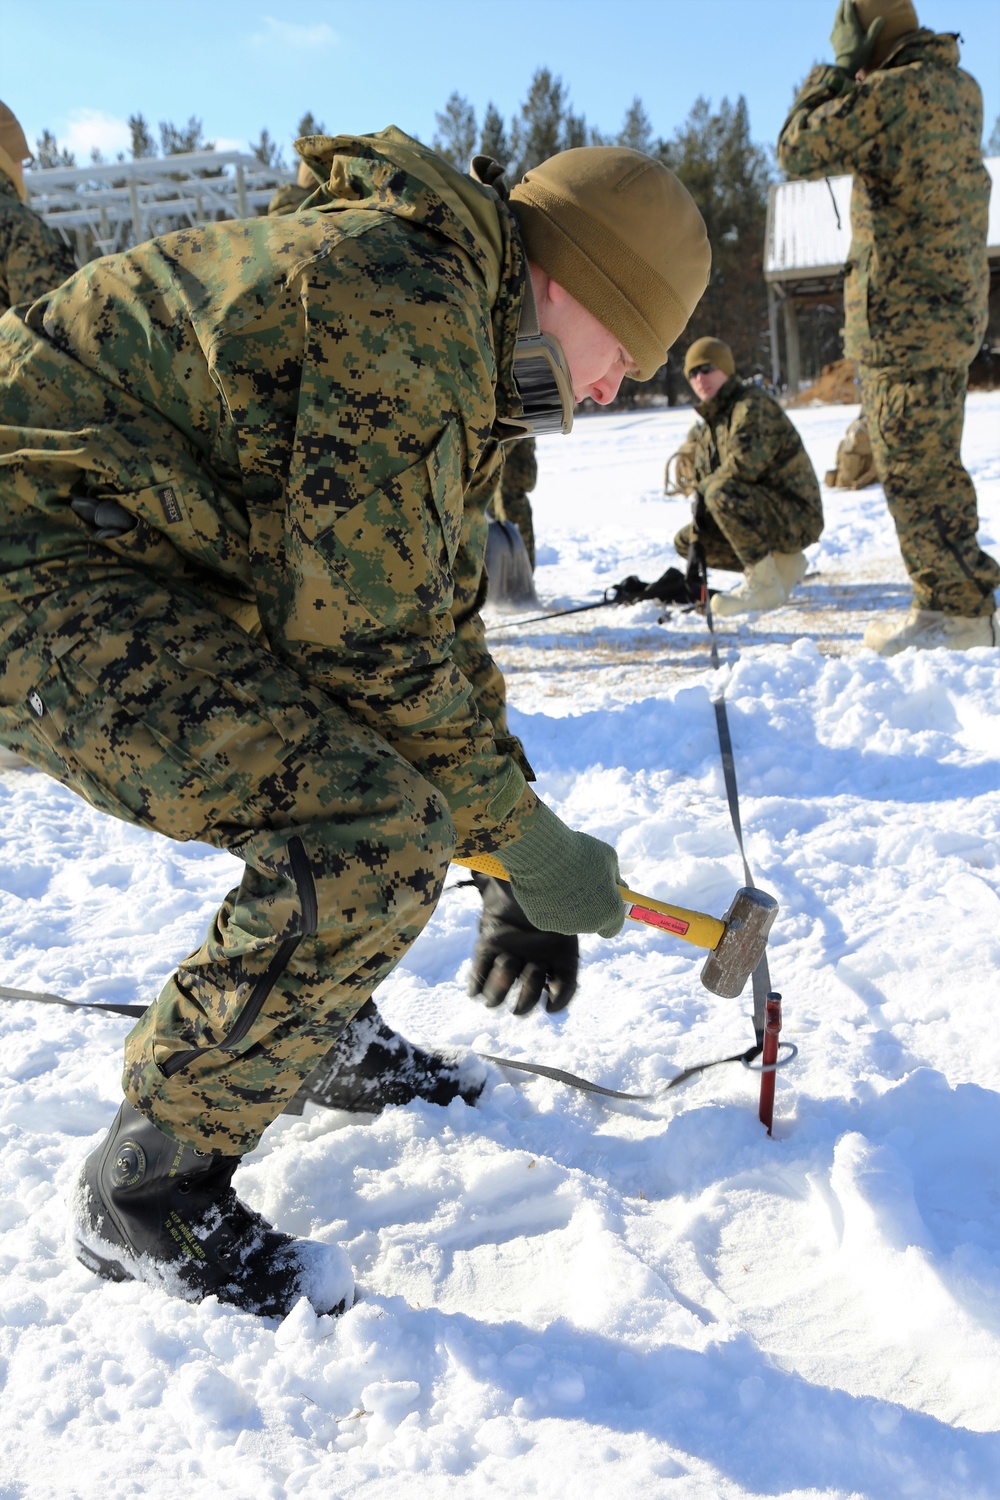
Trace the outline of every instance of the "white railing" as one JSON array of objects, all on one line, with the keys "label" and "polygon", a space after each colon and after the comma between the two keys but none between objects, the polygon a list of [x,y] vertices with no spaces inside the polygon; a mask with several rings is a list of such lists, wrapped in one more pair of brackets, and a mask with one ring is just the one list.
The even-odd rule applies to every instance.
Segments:
[{"label": "white railing", "polygon": [[172,229],[223,219],[246,218],[264,211],[277,188],[295,179],[289,170],[264,167],[252,154],[237,151],[208,151],[76,167],[60,167],[24,172],[29,204],[76,250],[79,258],[115,252]]}]

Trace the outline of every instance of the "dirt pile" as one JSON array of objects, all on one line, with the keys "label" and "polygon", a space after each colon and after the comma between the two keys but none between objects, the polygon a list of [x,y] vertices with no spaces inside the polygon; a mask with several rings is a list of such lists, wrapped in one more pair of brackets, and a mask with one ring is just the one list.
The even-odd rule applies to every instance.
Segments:
[{"label": "dirt pile", "polygon": [[829,404],[856,404],[860,402],[860,388],[856,382],[854,362],[848,359],[842,359],[831,364],[823,366],[819,377],[813,384],[787,400],[787,405],[793,407],[807,406],[814,403]]}]

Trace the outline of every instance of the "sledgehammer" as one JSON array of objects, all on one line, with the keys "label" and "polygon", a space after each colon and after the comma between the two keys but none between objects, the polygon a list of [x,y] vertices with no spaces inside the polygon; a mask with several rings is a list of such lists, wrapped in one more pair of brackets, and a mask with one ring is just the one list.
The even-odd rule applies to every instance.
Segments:
[{"label": "sledgehammer", "polygon": [[[739,889],[722,919],[662,902],[619,886],[629,918],[667,931],[696,946],[711,950],[702,968],[701,979],[707,989],[723,998],[734,998],[740,995],[748,979],[764,955],[768,936],[778,909],[776,899],[760,890],[745,887]],[[456,859],[455,863],[473,869],[482,874],[508,880],[509,876],[497,857],[485,854],[468,859]]]}]

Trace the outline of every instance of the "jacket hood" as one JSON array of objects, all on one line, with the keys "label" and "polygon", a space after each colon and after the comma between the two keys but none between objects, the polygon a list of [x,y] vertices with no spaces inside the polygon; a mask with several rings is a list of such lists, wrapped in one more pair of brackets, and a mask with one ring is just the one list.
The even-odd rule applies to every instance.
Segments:
[{"label": "jacket hood", "polygon": [[23,185],[18,182],[16,175],[16,169],[12,159],[4,149],[0,146],[0,191],[6,196],[13,196],[22,202],[26,202],[26,190]]},{"label": "jacket hood", "polygon": [[509,251],[511,220],[497,193],[452,167],[437,154],[394,126],[368,136],[310,136],[297,139],[294,148],[322,185],[307,202],[310,209],[367,209],[390,213],[423,225],[451,239],[473,258],[485,279],[489,304],[495,304]]},{"label": "jacket hood", "polygon": [[919,28],[900,37],[876,71],[886,70],[896,66],[903,66],[924,58],[945,66],[958,66],[960,55],[957,33],[936,33],[926,28]]}]

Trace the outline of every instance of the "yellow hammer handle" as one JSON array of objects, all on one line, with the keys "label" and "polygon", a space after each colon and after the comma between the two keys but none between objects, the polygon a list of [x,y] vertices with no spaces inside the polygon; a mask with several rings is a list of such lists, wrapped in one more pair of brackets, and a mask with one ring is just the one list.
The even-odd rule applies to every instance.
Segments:
[{"label": "yellow hammer handle", "polygon": [[[675,906],[631,891],[622,885],[618,888],[628,908],[627,915],[632,919],[664,930],[698,947],[714,951],[725,932],[725,924],[720,920],[699,912]],[[509,880],[507,871],[495,855],[482,854],[469,858],[457,858],[455,863],[492,877]]]}]

